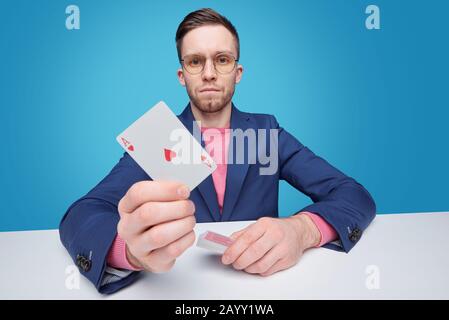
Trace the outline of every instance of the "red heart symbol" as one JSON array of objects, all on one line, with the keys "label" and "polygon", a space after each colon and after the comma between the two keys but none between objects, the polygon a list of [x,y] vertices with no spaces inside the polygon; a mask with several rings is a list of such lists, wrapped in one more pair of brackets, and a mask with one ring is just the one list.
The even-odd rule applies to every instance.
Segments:
[{"label": "red heart symbol", "polygon": [[125,148],[126,148],[130,151],[134,151],[134,147],[129,141],[122,137],[121,138],[121,139],[123,143]]},{"label": "red heart symbol", "polygon": [[176,157],[176,153],[173,151],[169,149],[165,149],[164,147],[164,150],[165,160],[169,162],[175,157]]},{"label": "red heart symbol", "polygon": [[208,158],[204,155],[201,155],[201,158],[202,162],[210,168],[211,168],[211,165],[207,159]]}]

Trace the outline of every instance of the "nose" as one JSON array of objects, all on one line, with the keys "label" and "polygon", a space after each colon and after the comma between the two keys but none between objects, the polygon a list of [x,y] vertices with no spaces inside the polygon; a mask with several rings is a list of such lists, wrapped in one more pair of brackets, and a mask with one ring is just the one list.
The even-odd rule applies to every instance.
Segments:
[{"label": "nose", "polygon": [[216,79],[217,76],[215,68],[213,62],[207,58],[202,75],[203,80],[209,81],[212,80]]}]

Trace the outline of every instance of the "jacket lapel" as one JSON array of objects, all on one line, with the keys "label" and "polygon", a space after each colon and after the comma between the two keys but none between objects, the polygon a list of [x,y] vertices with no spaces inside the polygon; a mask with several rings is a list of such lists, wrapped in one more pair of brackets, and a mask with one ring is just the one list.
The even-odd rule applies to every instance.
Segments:
[{"label": "jacket lapel", "polygon": [[[217,222],[221,220],[221,216],[218,205],[217,196],[213,182],[212,175],[209,175],[206,179],[199,184],[197,188],[200,194],[205,202],[214,221]],[[179,117],[180,121],[184,124],[191,134],[193,134],[193,126],[196,126],[197,130],[199,130],[196,123],[194,123],[195,119],[192,112],[190,102]],[[203,148],[205,148],[205,144],[202,137],[200,142]]]},{"label": "jacket lapel", "polygon": [[[242,164],[237,164],[235,160],[237,152],[236,147],[236,143],[229,142],[232,144],[232,152],[229,148],[228,163],[230,163],[227,168],[226,186],[224,200],[223,211],[220,215],[215,187],[213,183],[212,175],[209,175],[203,182],[199,184],[197,188],[207,206],[214,221],[229,221],[231,217],[247,174],[249,164],[247,160]],[[231,120],[230,125],[230,129],[240,129],[245,132],[250,126],[248,115],[238,110],[232,102]],[[191,134],[193,134],[193,127],[196,123],[189,103],[179,117]],[[203,148],[206,146],[202,138],[200,142]],[[247,152],[246,143],[244,152],[245,156]]]},{"label": "jacket lapel", "polygon": [[[230,140],[230,144],[228,158],[228,163],[230,163],[227,167],[226,185],[223,209],[221,221],[229,221],[233,213],[233,210],[239,197],[249,166],[249,161],[246,161],[242,164],[237,164],[235,160],[237,152],[236,147],[236,141],[232,142],[231,139],[233,139],[231,134]],[[231,129],[240,129],[245,132],[250,126],[248,115],[240,111],[232,103],[231,121],[230,125]],[[244,144],[245,148],[244,152],[245,156],[247,152],[246,144]],[[232,146],[232,152],[230,151]]]}]

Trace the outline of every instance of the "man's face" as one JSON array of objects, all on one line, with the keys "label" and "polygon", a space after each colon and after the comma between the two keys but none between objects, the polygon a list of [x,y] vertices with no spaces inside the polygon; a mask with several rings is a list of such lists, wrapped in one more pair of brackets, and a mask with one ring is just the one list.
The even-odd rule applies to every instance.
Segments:
[{"label": "man's face", "polygon": [[[209,26],[203,26],[190,31],[183,37],[181,56],[183,58],[188,55],[197,54],[206,57],[206,63],[202,72],[198,74],[191,74],[184,69],[178,69],[177,73],[181,85],[185,86],[190,99],[195,106],[203,112],[212,113],[222,110],[231,100],[235,90],[235,84],[239,83],[243,72],[243,67],[239,64],[235,67],[233,71],[227,74],[221,74],[215,70],[213,60],[217,53],[225,52],[230,53],[237,59],[237,51],[235,39],[231,32],[221,25],[213,25]],[[205,90],[213,88],[215,91]]]}]

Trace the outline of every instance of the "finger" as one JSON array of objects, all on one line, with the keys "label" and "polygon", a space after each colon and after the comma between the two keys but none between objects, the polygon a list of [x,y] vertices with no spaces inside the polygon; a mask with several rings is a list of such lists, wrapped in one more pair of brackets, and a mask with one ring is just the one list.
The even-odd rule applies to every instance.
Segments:
[{"label": "finger", "polygon": [[240,256],[233,264],[233,267],[238,270],[241,270],[246,268],[260,259],[265,256],[265,254],[277,244],[277,242],[269,233],[265,233],[261,238],[251,244]]},{"label": "finger", "polygon": [[151,261],[156,261],[165,264],[170,262],[176,259],[186,250],[194,244],[195,240],[195,234],[193,230],[179,239],[161,248],[155,250],[150,253],[147,259]]},{"label": "finger", "polygon": [[183,200],[189,198],[190,192],[187,186],[179,182],[171,181],[141,181],[131,186],[123,198],[119,201],[118,208],[119,212],[130,213],[143,204],[143,203],[153,201],[170,201]]},{"label": "finger", "polygon": [[248,227],[246,231],[238,237],[232,245],[227,248],[222,257],[222,263],[226,264],[230,264],[234,262],[253,242],[257,240],[263,235],[265,231],[265,227],[258,223],[254,223]]},{"label": "finger", "polygon": [[272,266],[266,271],[260,274],[262,276],[269,276],[275,273],[289,268],[291,265],[288,264],[285,259],[280,259]]},{"label": "finger", "polygon": [[279,250],[278,246],[275,246],[269,250],[262,258],[256,261],[245,268],[245,272],[252,273],[258,273],[260,274],[267,271],[268,270],[280,260],[282,259],[281,252],[281,250]]},{"label": "finger", "polygon": [[163,223],[180,219],[194,215],[195,209],[194,203],[190,200],[178,200],[180,201],[162,202],[148,202],[142,205],[129,216],[132,220],[133,230],[137,233],[141,233],[145,231],[149,228]]},{"label": "finger", "polygon": [[157,225],[151,228],[147,231],[143,233],[140,240],[144,247],[147,253],[151,252],[151,251],[156,249],[161,248],[182,237],[188,233],[192,231],[196,223],[195,216],[189,216],[178,220],[172,221]]},{"label": "finger", "polygon": [[248,226],[243,229],[235,232],[230,235],[230,238],[235,241],[235,240],[249,228],[249,226]]}]

